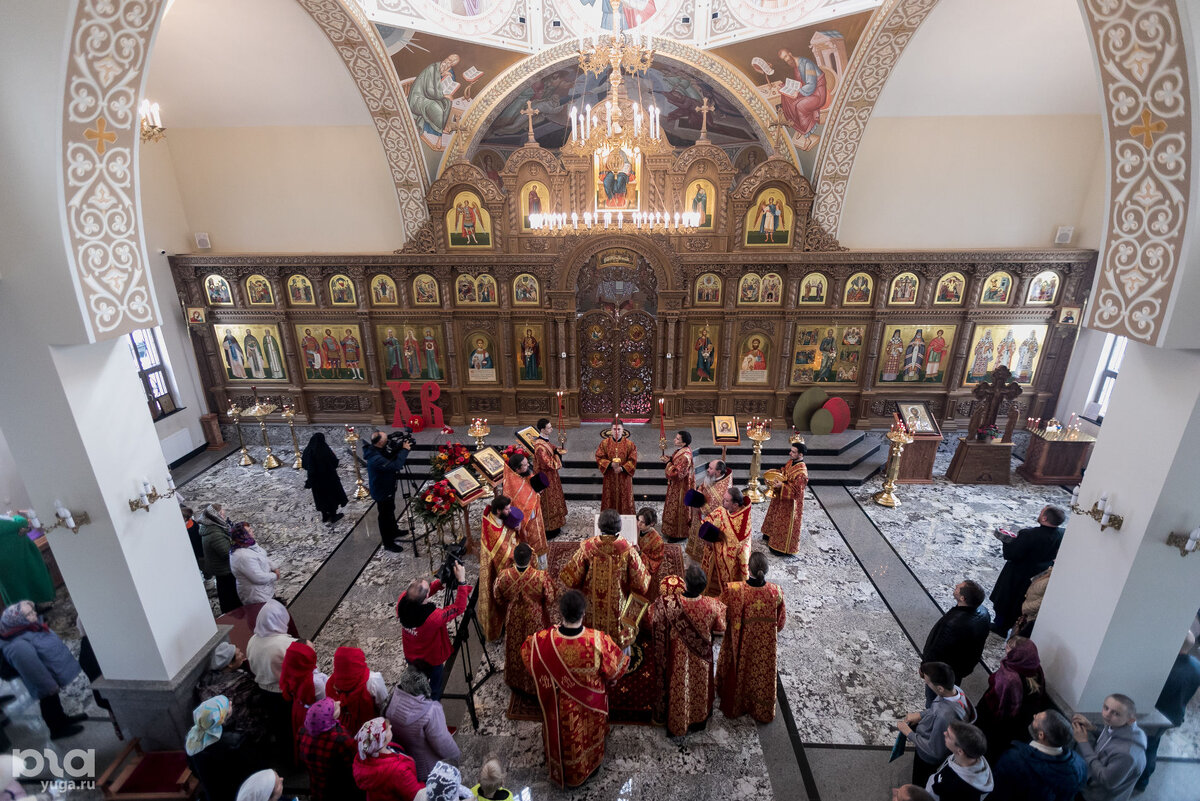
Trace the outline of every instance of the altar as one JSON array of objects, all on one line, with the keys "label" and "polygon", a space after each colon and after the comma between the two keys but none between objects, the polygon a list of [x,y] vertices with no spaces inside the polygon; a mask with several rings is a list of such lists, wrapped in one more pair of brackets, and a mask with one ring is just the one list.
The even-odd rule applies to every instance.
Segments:
[{"label": "altar", "polygon": [[1081,481],[1096,439],[1086,434],[1073,433],[1065,436],[1062,432],[1048,432],[1044,430],[1031,430],[1025,461],[1015,471],[1030,483],[1052,485],[1074,485]]}]

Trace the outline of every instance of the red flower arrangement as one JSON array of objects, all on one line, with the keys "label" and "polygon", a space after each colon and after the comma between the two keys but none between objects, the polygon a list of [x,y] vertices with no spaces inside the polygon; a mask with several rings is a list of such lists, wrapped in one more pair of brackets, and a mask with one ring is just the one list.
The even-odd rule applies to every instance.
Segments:
[{"label": "red flower arrangement", "polygon": [[521,444],[512,444],[502,449],[502,454],[505,461],[507,464],[509,458],[515,454],[517,454],[528,457],[531,455],[527,449]]},{"label": "red flower arrangement", "polygon": [[450,442],[439,445],[430,462],[431,470],[438,479],[457,467],[468,464],[472,455],[465,445],[457,442]]},{"label": "red flower arrangement", "polygon": [[459,499],[458,494],[447,480],[443,479],[435,483],[417,495],[416,504],[418,515],[423,519],[434,524],[438,524],[451,515]]}]

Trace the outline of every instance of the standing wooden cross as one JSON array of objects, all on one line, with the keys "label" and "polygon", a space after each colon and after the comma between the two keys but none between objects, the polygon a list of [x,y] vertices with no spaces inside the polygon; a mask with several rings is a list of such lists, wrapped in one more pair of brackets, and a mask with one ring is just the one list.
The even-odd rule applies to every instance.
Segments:
[{"label": "standing wooden cross", "polygon": [[707,140],[707,117],[709,112],[715,110],[715,106],[711,105],[705,96],[701,105],[694,108],[702,114],[702,123],[699,140]]},{"label": "standing wooden cross", "polygon": [[540,114],[540,110],[533,108],[531,100],[527,100],[525,108],[518,113],[528,117],[528,143],[536,143],[533,127],[533,117]]},{"label": "standing wooden cross", "polygon": [[993,382],[980,382],[974,389],[972,394],[979,400],[971,419],[972,434],[976,434],[980,428],[995,424],[1002,400],[1013,400],[1023,392],[1022,388],[1017,383],[1009,381],[1012,376],[1008,367],[1001,365],[992,370]]}]

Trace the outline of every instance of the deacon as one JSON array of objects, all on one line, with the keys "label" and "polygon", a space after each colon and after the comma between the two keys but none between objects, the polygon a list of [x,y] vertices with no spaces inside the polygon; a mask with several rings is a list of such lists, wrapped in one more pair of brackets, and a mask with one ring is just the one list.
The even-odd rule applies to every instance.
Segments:
[{"label": "deacon", "polygon": [[637,549],[650,577],[649,587],[646,595],[649,601],[653,601],[657,596],[658,585],[661,578],[659,574],[665,557],[665,545],[661,536],[654,526],[657,521],[657,514],[653,508],[647,506],[638,510],[636,521],[638,536]]},{"label": "deacon", "polygon": [[711,550],[699,536],[699,529],[703,518],[721,506],[726,491],[731,485],[732,470],[728,468],[724,461],[717,459],[709,462],[705,470],[696,476],[696,491],[702,495],[703,504],[697,507],[687,501],[685,492],[685,504],[692,507],[690,528],[686,553],[690,558],[698,562],[702,561],[706,552]]},{"label": "deacon", "polygon": [[665,472],[667,480],[667,488],[663,511],[662,533],[668,541],[675,542],[688,538],[690,526],[690,512],[684,504],[684,494],[695,486],[693,455],[690,446],[692,439],[690,432],[683,430],[676,432],[674,440],[675,450],[670,457],[664,455],[659,458],[665,463]]},{"label": "deacon", "polygon": [[661,670],[662,688],[656,700],[656,721],[665,722],[669,735],[680,736],[703,729],[712,713],[716,686],[714,674],[713,635],[725,631],[725,605],[718,600],[704,595],[708,580],[702,568],[692,565],[685,572],[685,591],[680,595],[664,595],[655,601],[652,615],[656,658]]},{"label": "deacon", "polygon": [[762,533],[768,541],[768,547],[773,553],[792,555],[798,552],[801,533],[805,490],[808,484],[808,470],[803,460],[807,450],[801,435],[795,434],[791,439],[789,458],[781,470],[783,476],[781,481],[773,482],[774,495],[762,525]]},{"label": "deacon", "polygon": [[728,583],[744,581],[748,578],[748,563],[751,547],[750,518],[751,505],[739,488],[731,487],[726,490],[722,504],[712,511],[701,525],[699,535],[704,541],[712,543],[712,547],[704,552],[703,568],[708,577],[707,596],[719,596]]},{"label": "deacon", "polygon": [[603,475],[602,509],[614,509],[620,514],[634,515],[633,475],[636,470],[637,458],[636,444],[626,437],[623,425],[619,418],[615,418],[611,428],[611,436],[603,438],[595,454],[597,464]]},{"label": "deacon", "polygon": [[650,577],[636,547],[618,536],[622,525],[619,513],[614,509],[605,509],[599,514],[598,525],[600,534],[583,542],[558,576],[563,584],[583,591],[589,602],[585,624],[600,631],[615,639],[619,637],[621,611],[626,597],[632,593],[646,594]]},{"label": "deacon", "polygon": [[561,457],[566,451],[552,444],[550,437],[553,432],[553,426],[548,418],[539,418],[536,424],[539,436],[534,440],[533,470],[537,473],[545,476],[548,485],[540,495],[547,539],[551,539],[559,535],[566,519],[567,508],[559,474],[562,464]]},{"label": "deacon", "polygon": [[599,766],[603,759],[609,724],[607,687],[623,676],[630,660],[607,634],[587,628],[582,624],[588,602],[578,590],[567,590],[560,600],[559,607],[563,622],[557,629],[549,628],[529,637],[521,648],[522,659],[533,677],[542,711],[544,748],[551,780],[561,787],[574,787],[583,783]]},{"label": "deacon", "polygon": [[768,565],[768,558],[762,552],[754,552],[749,559],[749,577],[746,581],[727,584],[720,598],[726,608],[726,629],[717,666],[717,684],[721,699],[720,708],[726,717],[732,719],[748,713],[760,723],[769,723],[774,719],[776,704],[776,655],[777,633],[783,629],[786,619],[783,593],[779,586],[765,581]]},{"label": "deacon", "polygon": [[539,566],[545,569],[548,549],[539,493],[546,486],[544,478],[534,473],[527,456],[523,453],[515,453],[510,455],[504,468],[502,483],[502,492],[511,499],[511,504],[522,512],[523,518],[517,531],[519,541],[529,544],[539,562]]},{"label": "deacon", "polygon": [[521,656],[521,649],[527,638],[551,626],[550,617],[556,592],[552,581],[547,572],[531,566],[532,551],[526,543],[515,546],[514,565],[501,572],[495,582],[494,591],[496,598],[506,608],[505,625],[505,657],[504,680],[509,687],[532,696],[537,694],[536,685]]},{"label": "deacon", "polygon": [[492,590],[495,577],[512,564],[513,552],[518,543],[515,529],[519,524],[519,510],[510,518],[511,499],[504,495],[496,495],[483,515],[482,522],[479,582],[480,591],[477,603],[477,617],[488,641],[499,639],[504,623],[504,611]]}]

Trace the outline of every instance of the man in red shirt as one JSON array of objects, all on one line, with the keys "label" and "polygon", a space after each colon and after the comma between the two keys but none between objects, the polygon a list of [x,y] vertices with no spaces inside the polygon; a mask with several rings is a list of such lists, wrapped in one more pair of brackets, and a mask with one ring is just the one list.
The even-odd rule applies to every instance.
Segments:
[{"label": "man in red shirt", "polygon": [[431,582],[423,578],[413,580],[397,604],[397,616],[403,626],[402,643],[405,660],[429,677],[434,700],[440,700],[443,689],[443,668],[453,651],[446,625],[466,610],[473,587],[465,584],[465,567],[458,562],[453,569],[459,585],[452,605],[439,608],[429,597],[443,588],[439,578]]}]

